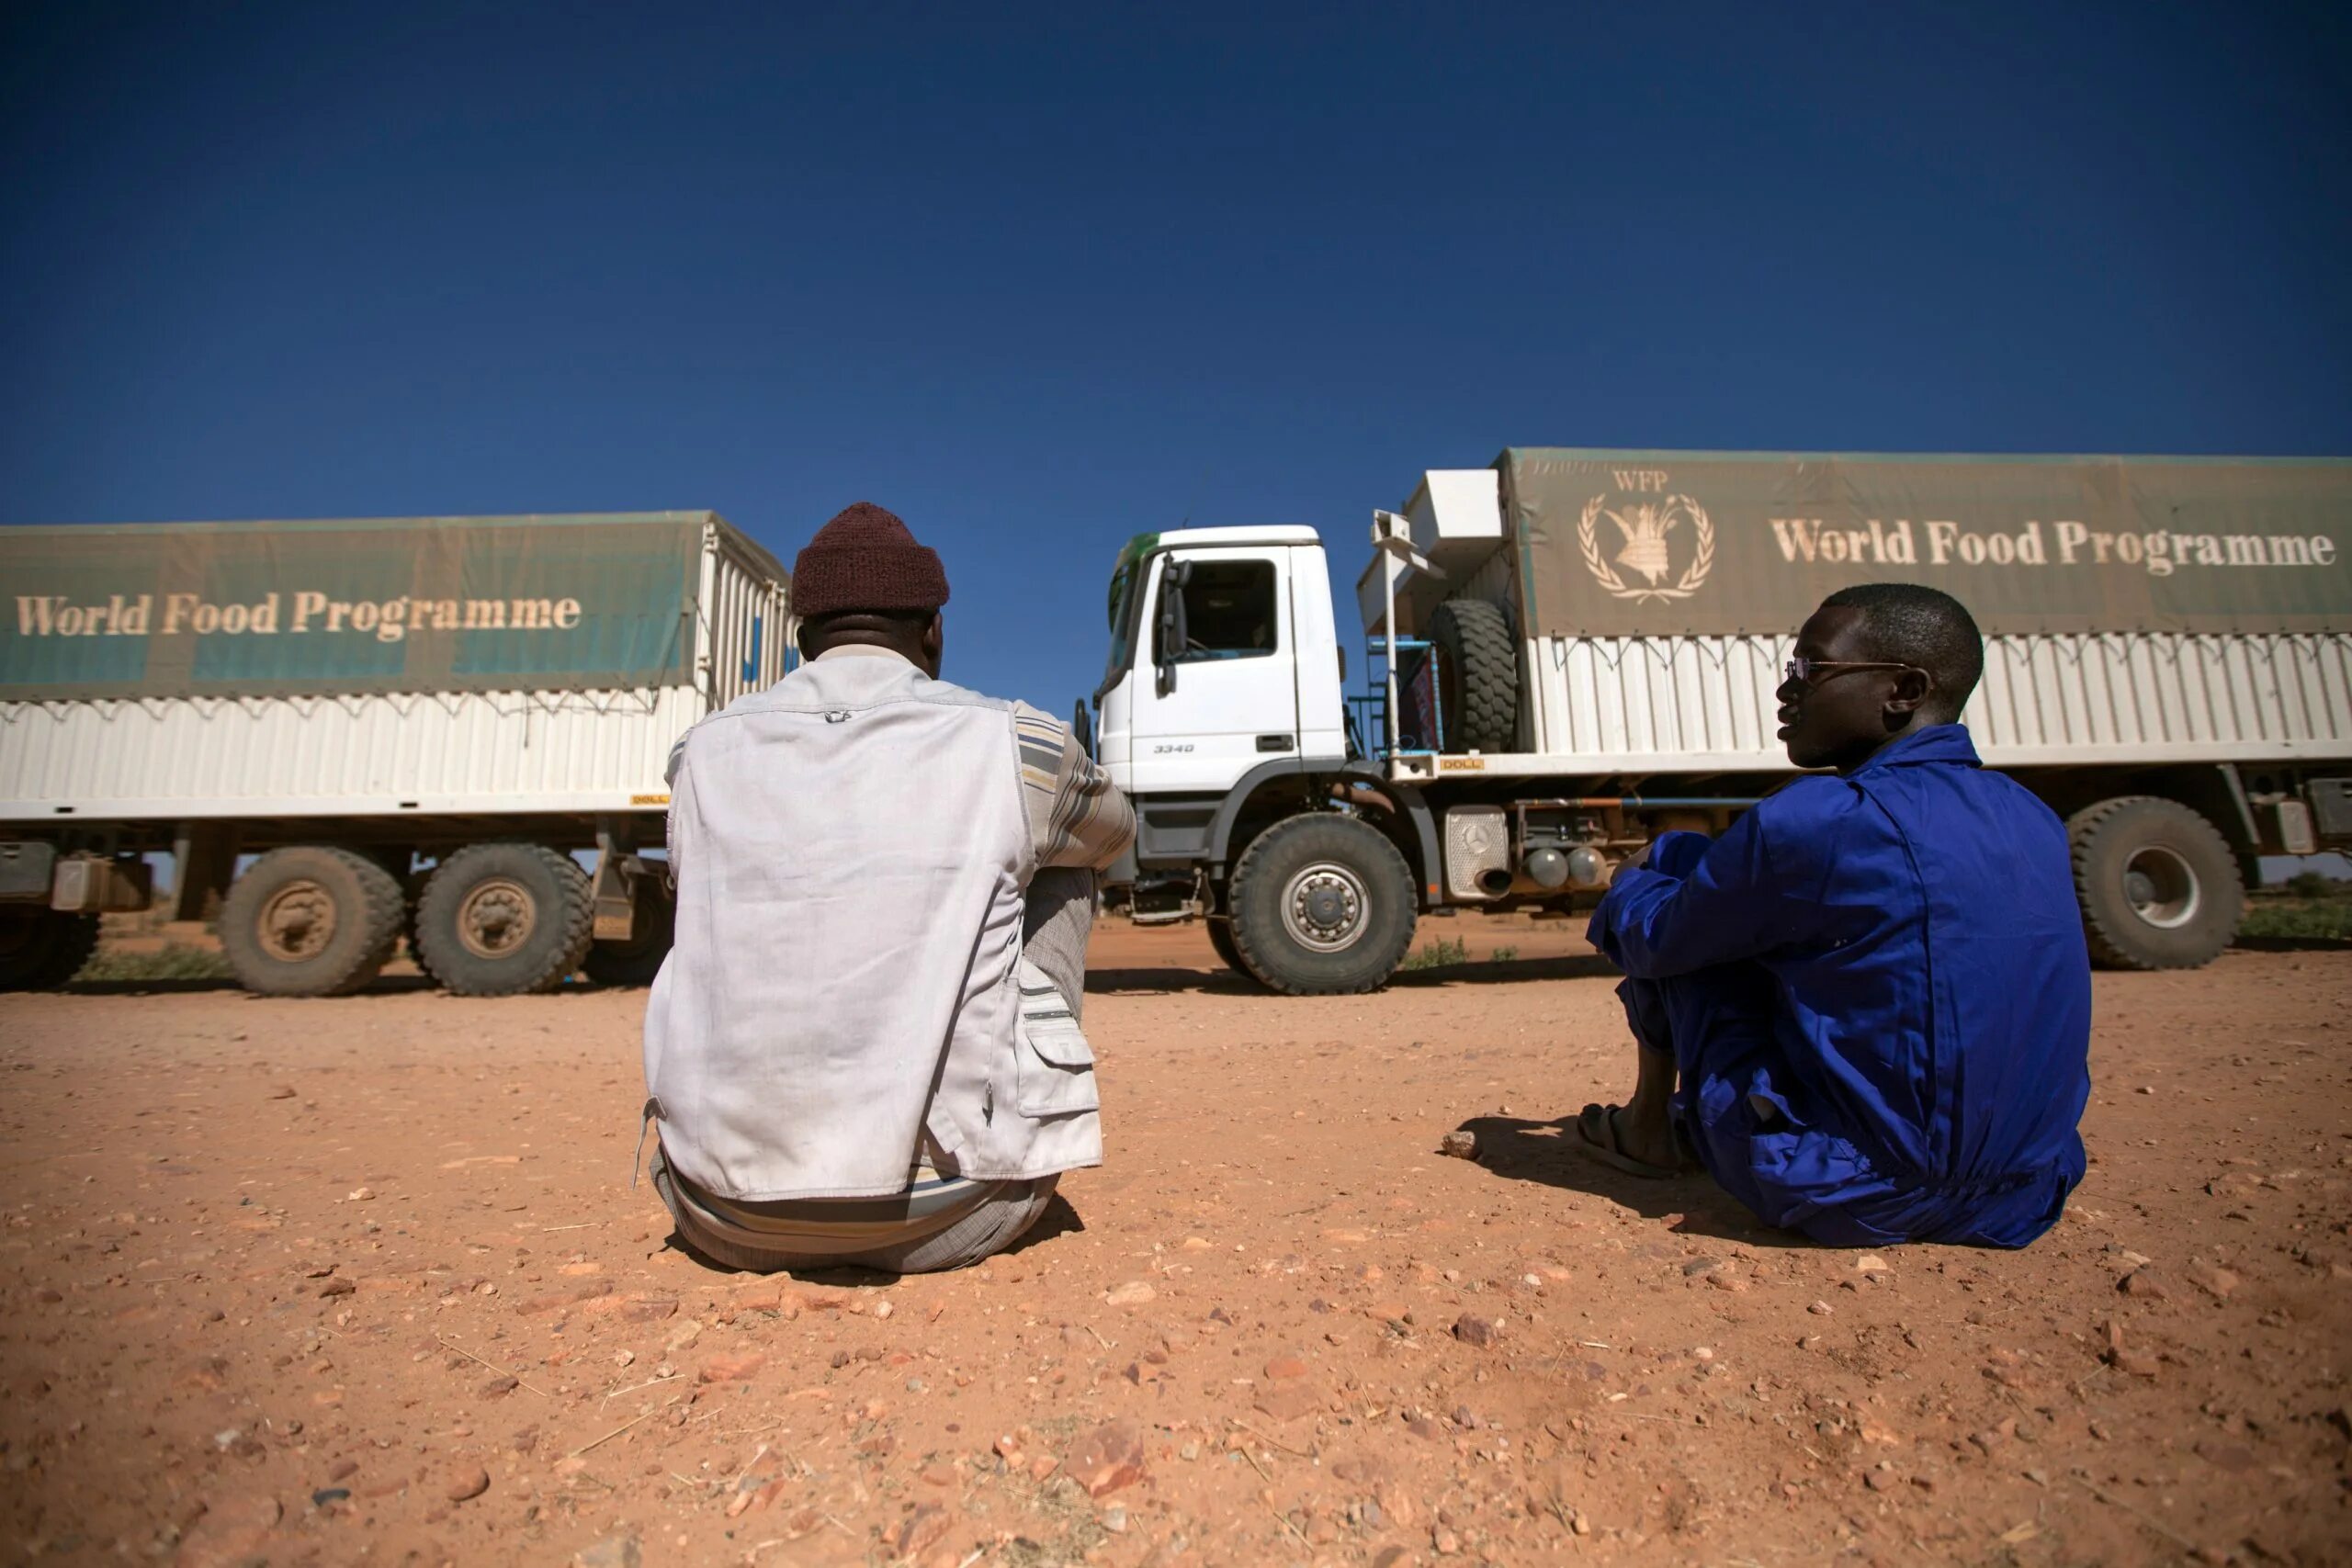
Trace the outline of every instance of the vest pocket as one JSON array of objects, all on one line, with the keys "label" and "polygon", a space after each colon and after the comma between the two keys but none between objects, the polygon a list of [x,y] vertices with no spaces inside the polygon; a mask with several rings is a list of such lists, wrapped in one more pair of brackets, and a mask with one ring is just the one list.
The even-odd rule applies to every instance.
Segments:
[{"label": "vest pocket", "polygon": [[1099,1109],[1093,1053],[1057,987],[1035,976],[1024,962],[1021,988],[1018,1033],[1016,1104],[1025,1117],[1043,1119],[1089,1112]]}]

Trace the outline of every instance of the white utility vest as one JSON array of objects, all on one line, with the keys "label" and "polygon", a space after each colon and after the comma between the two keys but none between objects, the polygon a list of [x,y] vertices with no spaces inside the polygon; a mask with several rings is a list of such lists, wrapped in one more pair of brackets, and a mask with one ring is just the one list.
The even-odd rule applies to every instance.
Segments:
[{"label": "white utility vest", "polygon": [[1035,867],[1011,705],[934,680],[896,657],[835,657],[806,664],[766,692],[745,696],[688,731],[673,758],[669,833],[677,878],[676,942],[651,990],[643,1033],[647,1086],[667,1159],[701,1189],[741,1201],[888,1195],[904,1191],[927,1145],[941,1171],[982,1179],[1031,1179],[1102,1161],[1092,1054],[1057,995],[1022,996],[1050,985],[1020,960],[1025,890]]}]

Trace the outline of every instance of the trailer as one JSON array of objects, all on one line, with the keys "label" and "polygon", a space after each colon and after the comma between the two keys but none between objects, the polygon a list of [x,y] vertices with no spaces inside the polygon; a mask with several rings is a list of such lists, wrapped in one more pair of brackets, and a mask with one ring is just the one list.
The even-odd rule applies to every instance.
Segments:
[{"label": "trailer", "polygon": [[2264,854],[2302,855],[2352,843],[2352,461],[1849,455],[1511,448],[1487,468],[1426,471],[1400,512],[1375,511],[1371,558],[1356,580],[1369,690],[1349,698],[1324,543],[1306,526],[1201,528],[1136,536],[1119,554],[1111,583],[1111,655],[1091,710],[1098,755],[1137,808],[1138,843],[1118,874],[1119,898],[1137,920],[1201,919],[1227,964],[1282,993],[1343,994],[1379,986],[1406,954],[1421,911],[1462,908],[1565,916],[1597,900],[1618,867],[1665,829],[1717,830],[1794,774],[1776,739],[1777,689],[1799,625],[1828,592],[1864,581],[1910,581],[1942,588],[1968,604],[1986,633],[1986,672],[1962,716],[1986,761],[2017,776],[2067,820],[2090,953],[2105,965],[2158,969],[2206,964],[2231,942]]},{"label": "trailer", "polygon": [[61,984],[89,956],[102,913],[149,908],[156,860],[170,857],[172,918],[217,919],[224,953],[248,988],[277,996],[342,995],[368,985],[404,937],[421,965],[447,988],[473,996],[543,991],[582,969],[606,982],[649,981],[669,945],[670,908],[655,852],[665,844],[668,753],[694,721],[784,674],[793,643],[787,575],[775,558],[713,512],[9,527],[0,538],[0,988]]}]

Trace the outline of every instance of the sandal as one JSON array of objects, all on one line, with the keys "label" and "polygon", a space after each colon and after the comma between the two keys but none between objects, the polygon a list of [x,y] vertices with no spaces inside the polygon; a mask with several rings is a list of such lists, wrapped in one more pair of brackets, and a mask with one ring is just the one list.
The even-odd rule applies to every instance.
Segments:
[{"label": "sandal", "polygon": [[1648,1179],[1667,1179],[1689,1174],[1695,1167],[1685,1160],[1671,1166],[1654,1164],[1626,1153],[1620,1139],[1617,1121],[1623,1107],[1589,1103],[1576,1119],[1575,1129],[1578,1140],[1592,1157],[1621,1172]]}]

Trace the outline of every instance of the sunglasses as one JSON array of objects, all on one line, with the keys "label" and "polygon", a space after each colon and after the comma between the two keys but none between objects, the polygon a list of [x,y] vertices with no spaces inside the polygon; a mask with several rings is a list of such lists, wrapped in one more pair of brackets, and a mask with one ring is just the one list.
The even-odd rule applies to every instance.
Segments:
[{"label": "sunglasses", "polygon": [[1789,660],[1784,667],[1786,680],[1810,687],[1816,672],[1874,670],[1914,671],[1920,673],[1932,689],[1934,682],[1930,672],[1913,665],[1883,661],[1846,661],[1817,660],[1798,656]]}]

